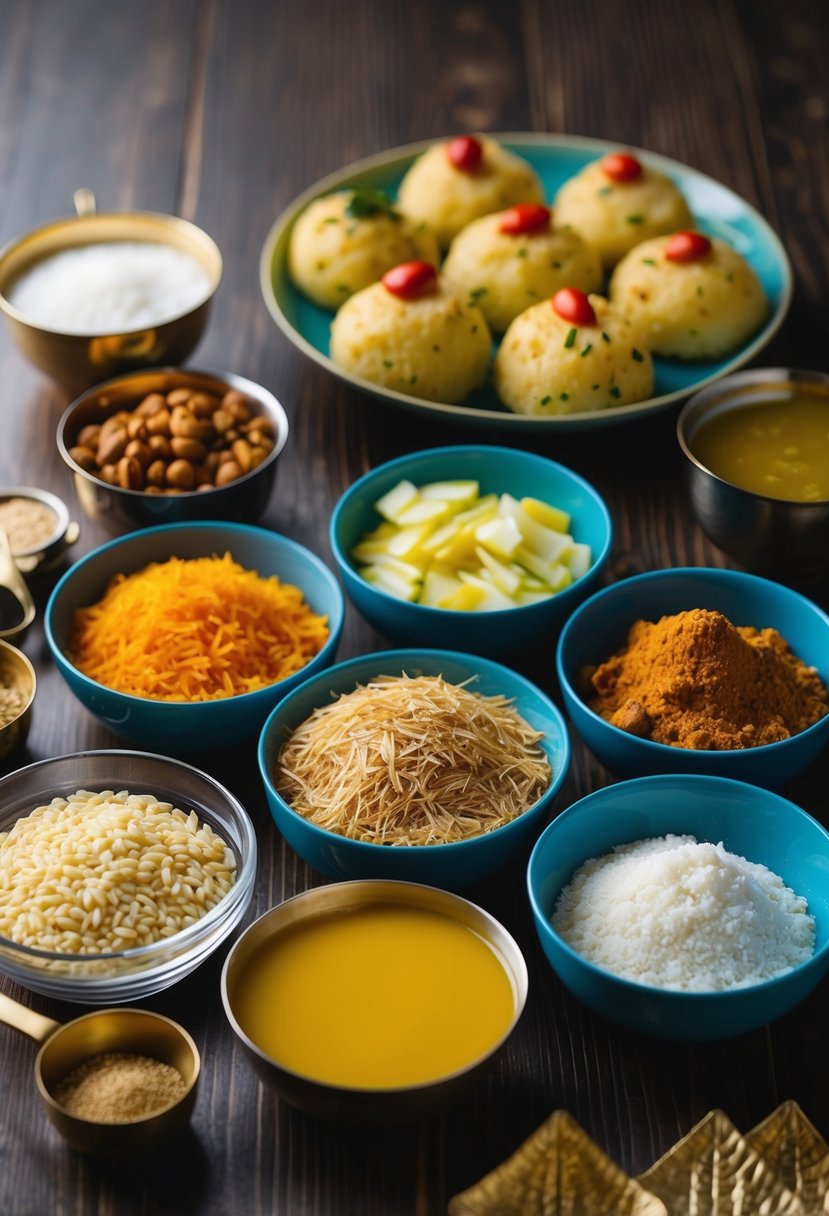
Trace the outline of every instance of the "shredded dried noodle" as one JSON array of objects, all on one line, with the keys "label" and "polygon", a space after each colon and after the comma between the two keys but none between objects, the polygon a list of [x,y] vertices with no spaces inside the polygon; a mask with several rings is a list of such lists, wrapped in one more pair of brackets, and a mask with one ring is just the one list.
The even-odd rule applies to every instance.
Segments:
[{"label": "shredded dried noodle", "polygon": [[483,834],[510,822],[529,808],[550,784],[551,769],[538,742],[542,736],[521,717],[507,697],[481,695],[436,676],[404,676],[381,676],[313,712],[281,746],[274,780],[283,798],[297,812],[322,828],[356,840],[392,845],[446,844]]}]

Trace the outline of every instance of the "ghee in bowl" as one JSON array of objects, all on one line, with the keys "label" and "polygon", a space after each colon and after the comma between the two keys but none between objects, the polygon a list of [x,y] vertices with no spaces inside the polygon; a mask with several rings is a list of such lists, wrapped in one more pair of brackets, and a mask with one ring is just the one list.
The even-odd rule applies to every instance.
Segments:
[{"label": "ghee in bowl", "polygon": [[694,436],[693,449],[698,459],[720,478],[751,492],[785,500],[806,502],[829,500],[829,398],[803,393],[715,413],[700,425]]},{"label": "ghee in bowl", "polygon": [[728,376],[701,390],[684,405],[677,419],[677,438],[685,460],[685,471],[691,507],[703,531],[719,548],[753,572],[803,586],[825,579],[829,573],[829,546],[825,545],[829,521],[829,373],[783,368],[755,368]]},{"label": "ghee in bowl", "polygon": [[367,1117],[414,1116],[456,1094],[488,1062],[518,1021],[526,995],[526,969],[518,947],[497,921],[468,901],[433,887],[383,880],[346,882],[307,891],[272,909],[246,931],[228,956],[221,983],[225,1010],[255,1067],[288,1101],[314,1113]]}]

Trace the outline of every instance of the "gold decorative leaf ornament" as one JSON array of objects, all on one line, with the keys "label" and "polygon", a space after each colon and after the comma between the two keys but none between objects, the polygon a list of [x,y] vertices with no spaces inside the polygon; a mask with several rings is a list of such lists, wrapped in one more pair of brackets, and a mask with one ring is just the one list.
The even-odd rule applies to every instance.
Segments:
[{"label": "gold decorative leaf ornament", "polygon": [[474,1186],[454,1197],[449,1204],[449,1216],[611,1216],[669,1216],[664,1204],[629,1177],[594,1143],[567,1112],[557,1111],[506,1161]]}]

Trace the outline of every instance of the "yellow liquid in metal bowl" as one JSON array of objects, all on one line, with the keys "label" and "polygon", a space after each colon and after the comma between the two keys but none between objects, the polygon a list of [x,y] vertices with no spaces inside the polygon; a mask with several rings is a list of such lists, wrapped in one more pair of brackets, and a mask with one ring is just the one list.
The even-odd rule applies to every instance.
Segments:
[{"label": "yellow liquid in metal bowl", "polygon": [[774,401],[722,410],[700,425],[695,434],[691,446],[696,458],[720,478],[748,491],[788,501],[813,502],[829,500],[829,399],[803,394]]},{"label": "yellow liquid in metal bowl", "polygon": [[395,1088],[426,1083],[455,1072],[487,1054],[509,1029],[516,1009],[513,986],[498,953],[481,937],[465,925],[440,914],[409,905],[379,904],[325,914],[297,923],[262,943],[242,965],[234,985],[231,1003],[240,1026],[258,1048],[283,1068],[323,1083],[349,1088]]}]

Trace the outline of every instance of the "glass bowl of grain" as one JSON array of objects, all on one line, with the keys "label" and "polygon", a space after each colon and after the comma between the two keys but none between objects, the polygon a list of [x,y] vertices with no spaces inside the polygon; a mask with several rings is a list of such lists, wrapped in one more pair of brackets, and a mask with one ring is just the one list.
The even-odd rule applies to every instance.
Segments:
[{"label": "glass bowl of grain", "polygon": [[341,879],[389,879],[425,883],[453,891],[488,877],[528,846],[546,821],[568,771],[571,747],[562,715],[548,696],[524,677],[491,659],[450,651],[403,648],[356,657],[305,681],[275,708],[263,727],[257,755],[270,812],[285,841],[311,866],[330,877]]},{"label": "glass bowl of grain", "polygon": [[245,808],[225,787],[198,768],[165,756],[126,750],[109,749],[59,756],[24,767],[0,779],[0,970],[23,987],[63,1001],[104,1006],[140,1000],[177,982],[204,961],[242,921],[252,898],[257,856],[255,832]]},{"label": "glass bowl of grain", "polygon": [[829,897],[825,877],[829,863],[829,831],[793,802],[761,787],[723,777],[678,772],[633,779],[606,786],[570,805],[541,834],[531,855],[526,878],[534,921],[543,952],[566,988],[597,1013],[642,1034],[677,1040],[712,1040],[750,1032],[789,1012],[819,984],[829,969]]},{"label": "glass bowl of grain", "polygon": [[201,228],[177,216],[141,211],[98,213],[90,191],[76,192],[77,215],[51,221],[11,241],[0,253],[0,307],[11,339],[26,358],[54,380],[69,398],[102,380],[131,368],[184,362],[200,340],[223,272],[219,248]]}]

